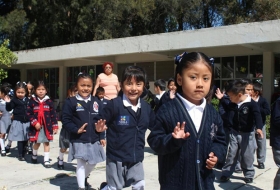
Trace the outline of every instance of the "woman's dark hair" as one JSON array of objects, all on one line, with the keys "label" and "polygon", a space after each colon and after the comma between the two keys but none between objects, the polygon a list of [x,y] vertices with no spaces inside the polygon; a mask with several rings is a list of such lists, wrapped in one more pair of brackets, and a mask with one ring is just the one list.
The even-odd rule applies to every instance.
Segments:
[{"label": "woman's dark hair", "polygon": [[41,86],[42,86],[46,89],[47,93],[48,91],[47,85],[43,82],[45,81],[42,81],[38,80],[40,81],[35,81],[34,84],[34,91],[37,91],[35,90]]},{"label": "woman's dark hair", "polygon": [[254,92],[258,92],[258,95],[261,96],[262,96],[262,85],[258,82],[257,81],[253,83],[253,88]]},{"label": "woman's dark hair", "polygon": [[25,96],[27,97],[28,96],[28,92],[27,87],[25,82],[20,82],[20,81],[16,83],[14,91],[15,93],[15,97],[16,95],[16,91],[21,88],[23,88],[25,91]]},{"label": "woman's dark hair", "polygon": [[177,82],[177,76],[178,74],[182,76],[183,70],[188,69],[192,65],[199,61],[202,61],[208,67],[212,74],[211,82],[210,86],[210,90],[208,94],[205,98],[206,98],[208,102],[211,101],[213,90],[214,78],[213,59],[214,58],[210,58],[203,53],[201,52],[194,52],[188,53],[184,52],[184,53],[175,57],[175,64],[177,65],[175,73],[175,83],[177,88],[177,92],[181,94],[182,92],[182,86],[180,86]]},{"label": "woman's dark hair", "polygon": [[164,91],[166,88],[166,83],[163,79],[159,79],[155,81],[154,84],[155,87],[159,87],[161,91]]},{"label": "woman's dark hair", "polygon": [[129,66],[127,67],[126,67],[122,74],[121,85],[123,85],[124,81],[128,80],[129,82],[133,77],[138,82],[144,82],[144,86],[146,85],[147,79],[146,73],[143,68],[136,66]]},{"label": "woman's dark hair", "polygon": [[231,84],[230,85],[227,90],[227,93],[230,92],[234,94],[235,95],[239,94],[237,93],[245,94],[245,87],[249,84],[248,81],[241,79],[237,80],[236,80]]}]

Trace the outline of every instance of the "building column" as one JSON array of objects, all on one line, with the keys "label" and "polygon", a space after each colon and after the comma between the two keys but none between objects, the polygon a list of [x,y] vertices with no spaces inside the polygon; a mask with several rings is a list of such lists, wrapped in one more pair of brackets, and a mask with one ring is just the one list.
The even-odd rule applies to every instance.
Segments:
[{"label": "building column", "polygon": [[59,66],[59,97],[60,105],[61,107],[63,103],[66,98],[67,84],[66,78],[67,72],[67,68],[63,65],[64,66]]},{"label": "building column", "polygon": [[24,80],[24,82],[28,82],[27,79],[27,72],[26,68],[21,68],[20,71],[20,79],[23,83]]},{"label": "building column", "polygon": [[263,52],[263,97],[268,101],[269,105],[271,101],[271,96],[273,92],[274,88],[274,73],[273,75],[274,67],[274,56],[273,52]]}]

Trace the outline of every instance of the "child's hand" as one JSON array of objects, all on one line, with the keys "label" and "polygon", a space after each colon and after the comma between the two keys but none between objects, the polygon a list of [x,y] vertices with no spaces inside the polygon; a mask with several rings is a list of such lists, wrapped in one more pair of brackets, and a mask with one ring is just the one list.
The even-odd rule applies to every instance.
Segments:
[{"label": "child's hand", "polygon": [[80,134],[86,132],[86,130],[84,128],[89,124],[87,123],[86,123],[80,127],[77,133]]},{"label": "child's hand", "polygon": [[4,114],[2,113],[4,112],[0,111],[0,117]]},{"label": "child's hand", "polygon": [[263,133],[261,129],[257,129],[256,131],[258,135],[258,137],[262,139],[263,137]]},{"label": "child's hand", "polygon": [[106,145],[106,141],[107,140],[103,139],[101,140],[100,141],[101,144],[104,148]]},{"label": "child's hand", "polygon": [[41,128],[41,127],[40,123],[37,123],[34,127],[37,129],[35,130],[40,130]]},{"label": "child's hand", "polygon": [[11,100],[9,96],[7,95],[5,96],[4,97],[4,101],[6,102],[10,102]]},{"label": "child's hand", "polygon": [[221,92],[219,88],[217,88],[216,91],[215,96],[216,94],[216,96],[219,100],[223,98],[224,94],[224,93]]},{"label": "child's hand", "polygon": [[180,122],[178,122],[174,129],[174,132],[172,134],[173,138],[179,139],[180,138],[185,139],[189,137],[190,135],[190,133],[189,132],[185,133],[184,128],[185,130],[185,122],[182,123],[180,127]]},{"label": "child's hand", "polygon": [[214,154],[212,151],[209,155],[209,157],[206,161],[206,168],[209,169],[213,169],[213,168],[216,164],[218,160],[218,159]]},{"label": "child's hand", "polygon": [[106,130],[107,128],[106,124],[106,120],[103,120],[101,119],[96,122],[98,123],[95,123],[96,131],[98,132],[102,132]]},{"label": "child's hand", "polygon": [[175,97],[175,90],[170,90],[170,99],[174,99]]},{"label": "child's hand", "polygon": [[53,131],[54,134],[57,134],[57,131],[59,130],[55,129]]}]

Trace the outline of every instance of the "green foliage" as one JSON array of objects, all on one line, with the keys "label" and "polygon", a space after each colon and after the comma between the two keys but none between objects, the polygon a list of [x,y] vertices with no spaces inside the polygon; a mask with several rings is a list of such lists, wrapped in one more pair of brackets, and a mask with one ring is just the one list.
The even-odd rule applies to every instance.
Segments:
[{"label": "green foliage", "polygon": [[[0,46],[0,65],[5,65],[3,66],[9,67],[17,61],[17,56],[8,48],[9,42],[9,40],[4,40],[4,41]],[[7,77],[7,71],[6,71],[2,68],[0,68],[0,81],[5,78]]]},{"label": "green foliage", "polygon": [[211,101],[212,104],[217,111],[218,111],[219,107],[219,99],[215,98],[214,97]]},{"label": "green foliage", "polygon": [[270,128],[270,116],[269,114],[266,118],[266,123],[265,121],[266,127],[266,138],[269,139],[270,137],[270,130],[269,132]]}]

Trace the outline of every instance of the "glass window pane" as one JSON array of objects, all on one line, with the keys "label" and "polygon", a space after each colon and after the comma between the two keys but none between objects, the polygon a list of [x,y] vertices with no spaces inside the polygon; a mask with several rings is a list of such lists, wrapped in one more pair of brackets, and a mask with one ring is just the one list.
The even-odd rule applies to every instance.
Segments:
[{"label": "glass window pane", "polygon": [[223,57],[222,60],[222,78],[234,78],[234,57]]},{"label": "glass window pane", "polygon": [[238,56],[236,57],[235,72],[235,78],[247,78],[248,76],[248,56]]},{"label": "glass window pane", "polygon": [[152,62],[148,62],[144,63],[136,63],[136,66],[142,67],[146,72],[147,73],[148,81],[154,81],[154,63]]},{"label": "glass window pane", "polygon": [[217,79],[221,78],[221,59],[219,58],[214,58],[214,78]]},{"label": "glass window pane", "polygon": [[263,76],[263,56],[261,55],[252,55],[254,56],[250,56],[250,78],[262,78]]},{"label": "glass window pane", "polygon": [[164,62],[157,62],[156,65],[156,80],[158,79],[162,79],[166,81],[168,81],[169,78],[174,78],[175,69],[174,65],[174,61],[166,61]]},{"label": "glass window pane", "polygon": [[117,75],[120,82],[122,79],[122,74],[126,67],[134,65],[133,63],[127,63],[125,64],[118,64],[118,71]]}]

